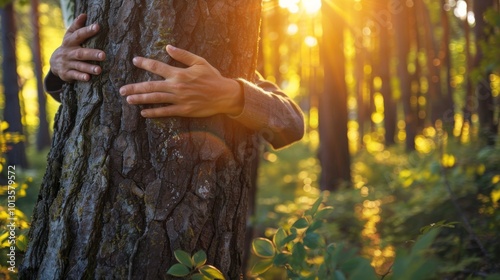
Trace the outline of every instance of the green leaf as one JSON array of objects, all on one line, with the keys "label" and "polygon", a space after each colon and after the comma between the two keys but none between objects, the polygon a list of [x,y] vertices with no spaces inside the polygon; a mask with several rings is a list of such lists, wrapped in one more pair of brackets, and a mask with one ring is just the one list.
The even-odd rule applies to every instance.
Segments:
[{"label": "green leaf", "polygon": [[417,254],[422,251],[430,247],[430,246],[439,232],[439,230],[435,228],[430,230],[419,238],[412,248],[411,253],[412,255]]},{"label": "green leaf", "polygon": [[288,261],[288,259],[290,255],[289,253],[279,253],[274,257],[273,262],[273,264],[276,266],[284,266]]},{"label": "green leaf", "polygon": [[316,220],[314,221],[313,221],[306,231],[307,232],[312,232],[319,228],[323,225],[323,221],[321,220]]},{"label": "green leaf", "polygon": [[294,265],[298,265],[302,263],[305,259],[306,255],[306,249],[305,249],[303,244],[301,243],[296,243],[292,249],[292,256],[291,261]]},{"label": "green leaf", "polygon": [[297,220],[297,221],[291,226],[299,229],[305,228],[309,225],[308,221],[305,218],[301,218]]},{"label": "green leaf", "polygon": [[176,250],[175,252],[174,250],[174,255],[177,261],[182,264],[188,267],[188,268],[192,268],[193,267],[193,263],[190,254],[182,250]]},{"label": "green leaf", "polygon": [[335,279],[338,280],[345,280],[347,279],[342,271],[338,270],[336,270],[335,273]]},{"label": "green leaf", "polygon": [[325,207],[318,211],[316,215],[315,214],[315,219],[316,219],[320,220],[325,218],[333,212],[333,207],[327,206],[329,207]]},{"label": "green leaf", "polygon": [[194,254],[192,258],[192,261],[195,267],[197,267],[197,268],[205,264],[207,260],[207,256],[206,253],[202,250],[200,250]]},{"label": "green leaf", "polygon": [[297,235],[296,231],[295,233],[293,233],[286,237],[283,241],[283,245],[285,245],[289,242],[294,240],[297,236]]},{"label": "green leaf", "polygon": [[311,209],[307,210],[306,213],[314,217],[314,216],[317,212],[319,207],[321,204],[323,200],[323,195],[320,195],[319,197],[312,206]]},{"label": "green leaf", "polygon": [[204,275],[200,273],[195,273],[197,274],[193,274],[191,277],[191,280],[212,280],[208,277],[207,277]]},{"label": "green leaf", "polygon": [[287,242],[285,242],[287,235],[284,229],[280,227],[277,231],[273,238],[273,241],[277,249],[281,249]]},{"label": "green leaf", "polygon": [[262,260],[256,263],[251,270],[251,274],[255,276],[259,275],[265,272],[270,268],[273,266],[273,260],[271,259],[264,259],[266,260]]},{"label": "green leaf", "polygon": [[187,276],[190,272],[189,268],[187,266],[177,263],[179,264],[174,264],[167,272],[167,274],[172,275],[178,277],[182,277]]},{"label": "green leaf", "polygon": [[263,238],[255,238],[252,243],[252,247],[254,252],[258,257],[265,258],[272,258],[275,254],[275,248],[273,244],[269,239]]},{"label": "green leaf", "polygon": [[321,236],[318,234],[313,232],[309,232],[311,233],[308,233],[304,236],[303,241],[304,245],[312,249],[315,249],[319,247],[321,243]]},{"label": "green leaf", "polygon": [[220,271],[215,267],[211,265],[205,265],[201,267],[200,267],[199,271],[205,276],[211,279],[225,279],[221,271]]}]

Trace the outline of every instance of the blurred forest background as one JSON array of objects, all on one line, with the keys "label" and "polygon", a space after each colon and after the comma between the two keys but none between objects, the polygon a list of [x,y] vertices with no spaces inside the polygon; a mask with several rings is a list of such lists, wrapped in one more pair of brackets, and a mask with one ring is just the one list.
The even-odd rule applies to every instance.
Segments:
[{"label": "blurred forest background", "polygon": [[[333,271],[337,279],[499,279],[500,241],[500,148],[498,133],[500,113],[500,0],[264,0],[263,5],[259,69],[265,78],[278,84],[299,104],[306,116],[306,135],[302,141],[278,152],[264,146],[259,167],[255,209],[250,219],[254,235],[262,237],[255,242],[248,267],[248,277],[267,279],[314,279]],[[55,0],[2,1],[1,20],[0,150],[0,185],[7,186],[7,166],[16,165],[18,235],[17,246],[20,253],[25,249],[27,228],[45,169],[54,117],[59,104],[43,92],[42,81],[49,68],[50,54],[61,44],[65,29],[59,2]],[[7,204],[6,187],[1,187],[0,278],[7,277]]]}]

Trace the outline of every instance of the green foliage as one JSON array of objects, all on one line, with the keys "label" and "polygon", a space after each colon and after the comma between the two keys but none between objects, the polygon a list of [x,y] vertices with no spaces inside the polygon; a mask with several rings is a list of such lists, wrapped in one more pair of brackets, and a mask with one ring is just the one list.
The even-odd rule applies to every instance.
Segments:
[{"label": "green foliage", "polygon": [[[331,243],[325,246],[325,238],[316,232],[324,226],[324,215],[318,215],[333,208],[322,204],[324,197],[320,195],[311,208],[305,211],[303,216],[277,229],[272,239],[256,238],[253,242],[253,253],[261,259],[251,269],[252,276],[258,276],[264,273],[272,267],[278,267],[286,270],[288,279],[379,279],[369,260],[363,257],[359,256],[355,248],[349,248],[343,243]],[[388,275],[389,279],[428,279],[437,275],[439,263],[431,247],[439,232],[439,227],[453,226],[453,223],[442,223],[438,225],[432,225],[422,230],[423,234],[414,244],[410,250],[404,249],[399,249],[395,260],[392,273]]]},{"label": "green foliage", "polygon": [[[17,269],[21,260],[21,253],[25,251],[27,246],[27,235],[29,226],[27,217],[21,209],[19,203],[27,194],[28,185],[31,181],[31,177],[27,177],[19,170],[13,169],[12,166],[6,166],[5,153],[10,145],[17,143],[24,139],[16,133],[10,133],[5,131],[8,127],[7,122],[0,122],[0,180],[2,180],[0,184],[0,278],[5,279],[9,279],[14,277],[15,273],[9,270],[10,265],[8,264],[9,258],[8,254],[11,254],[14,248],[15,256],[15,268]],[[16,225],[13,233],[9,226],[12,222]],[[3,179],[7,179],[4,183]]]},{"label": "green foliage", "polygon": [[207,257],[206,253],[202,250],[198,251],[192,256],[188,253],[182,250],[176,250],[174,253],[175,258],[179,263],[173,265],[168,269],[167,274],[177,277],[180,277],[195,280],[225,279],[223,274],[218,269],[211,265],[206,265]]},{"label": "green foliage", "polygon": [[485,40],[478,42],[481,49],[483,53],[483,56],[481,61],[477,68],[473,70],[472,77],[475,83],[480,82],[481,78],[487,78],[484,76],[490,73],[494,73],[499,74],[500,68],[500,56],[498,55],[498,51],[500,48],[500,13],[493,8],[490,8],[485,12],[484,17],[485,22],[487,26],[486,30],[483,30],[487,36]]}]

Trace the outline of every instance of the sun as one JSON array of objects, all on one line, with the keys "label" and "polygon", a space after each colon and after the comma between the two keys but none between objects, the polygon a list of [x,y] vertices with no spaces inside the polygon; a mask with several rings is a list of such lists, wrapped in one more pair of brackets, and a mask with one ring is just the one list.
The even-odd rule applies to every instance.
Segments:
[{"label": "sun", "polygon": [[308,14],[314,14],[318,13],[321,7],[321,0],[279,0],[279,5],[281,8],[288,9],[290,13],[295,14],[303,11],[307,13]]}]

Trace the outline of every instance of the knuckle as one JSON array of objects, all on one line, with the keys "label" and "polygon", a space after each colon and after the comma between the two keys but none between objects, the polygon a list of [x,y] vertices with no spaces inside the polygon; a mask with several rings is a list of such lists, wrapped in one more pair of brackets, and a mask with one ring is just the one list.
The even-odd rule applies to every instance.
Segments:
[{"label": "knuckle", "polygon": [[73,51],[73,55],[75,59],[79,60],[83,60],[84,58],[84,54],[82,50],[83,49],[77,49]]},{"label": "knuckle", "polygon": [[187,84],[185,83],[175,83],[177,84],[173,85],[174,90],[179,91],[183,91],[187,89]]},{"label": "knuckle", "polygon": [[175,75],[174,73],[174,78],[179,81],[182,81],[187,79],[187,74],[185,72],[181,71],[177,72]]}]

